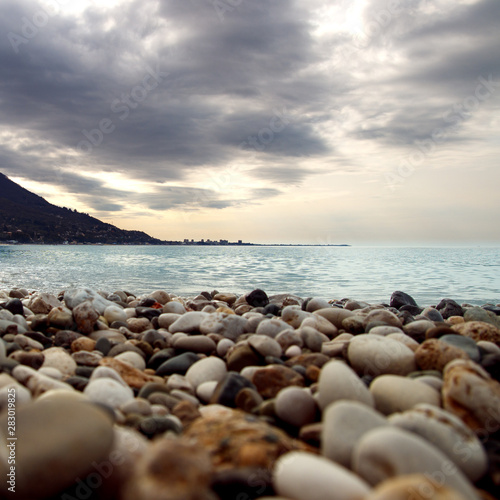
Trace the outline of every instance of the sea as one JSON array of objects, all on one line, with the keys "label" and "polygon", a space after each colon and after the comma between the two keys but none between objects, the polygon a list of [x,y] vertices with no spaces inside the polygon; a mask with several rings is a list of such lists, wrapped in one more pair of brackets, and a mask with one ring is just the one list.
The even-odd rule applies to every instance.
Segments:
[{"label": "sea", "polygon": [[320,297],[328,300],[350,298],[371,303],[388,303],[392,292],[400,290],[410,294],[421,306],[436,305],[442,298],[452,298],[458,302],[478,305],[500,303],[500,247],[382,247],[352,246],[346,247],[324,246],[193,246],[46,245],[1,245],[0,250],[0,289],[5,290],[16,287],[56,293],[69,288],[82,287],[109,292],[124,290],[139,295],[161,289],[179,296],[194,296],[205,290],[243,294],[257,288],[263,289],[269,295],[287,293],[303,297]]}]

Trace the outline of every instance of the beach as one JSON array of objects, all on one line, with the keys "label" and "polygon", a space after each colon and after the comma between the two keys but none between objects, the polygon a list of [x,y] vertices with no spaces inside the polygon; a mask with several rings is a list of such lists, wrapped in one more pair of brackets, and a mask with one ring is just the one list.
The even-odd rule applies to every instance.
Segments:
[{"label": "beach", "polygon": [[471,304],[446,298],[431,304],[418,304],[410,294],[395,290],[386,303],[368,303],[361,300],[302,297],[290,293],[270,294],[259,288],[241,294],[217,289],[185,297],[166,289],[136,294],[131,289],[105,292],[79,287],[54,292],[21,288],[0,290],[0,418],[3,440],[0,465],[2,497],[36,499],[197,500],[276,498],[294,500],[494,499],[500,484],[500,304]]}]

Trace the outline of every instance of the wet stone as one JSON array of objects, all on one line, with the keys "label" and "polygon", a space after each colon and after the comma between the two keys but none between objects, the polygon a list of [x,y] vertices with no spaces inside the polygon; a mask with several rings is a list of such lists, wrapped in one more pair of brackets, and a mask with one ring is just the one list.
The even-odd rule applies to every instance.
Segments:
[{"label": "wet stone", "polygon": [[266,307],[269,303],[269,299],[267,295],[264,291],[260,289],[256,289],[248,294],[245,298],[247,303],[253,307]]},{"label": "wet stone", "polygon": [[408,294],[404,292],[400,291],[395,291],[391,296],[389,304],[391,308],[392,307],[399,309],[403,306],[409,305],[412,306],[417,306],[417,304],[413,298]]},{"label": "wet stone", "polygon": [[436,308],[441,314],[444,319],[447,319],[452,316],[463,316],[464,312],[462,308],[458,303],[451,299],[443,299],[437,304]]},{"label": "wet stone", "polygon": [[20,299],[18,298],[13,298],[9,300],[2,306],[7,310],[9,311],[14,315],[19,314],[20,316],[24,315],[24,307]]},{"label": "wet stone", "polygon": [[426,307],[420,314],[431,321],[436,322],[443,322],[444,320],[442,316],[438,310],[432,307]]}]

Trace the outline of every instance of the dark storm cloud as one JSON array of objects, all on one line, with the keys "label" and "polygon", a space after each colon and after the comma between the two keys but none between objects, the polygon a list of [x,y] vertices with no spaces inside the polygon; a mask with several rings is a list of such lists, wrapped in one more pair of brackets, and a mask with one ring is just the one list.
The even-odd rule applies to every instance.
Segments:
[{"label": "dark storm cloud", "polygon": [[[221,169],[241,151],[241,144],[251,134],[264,134],[265,146],[257,148],[256,153],[290,156],[314,155],[326,152],[327,147],[307,123],[288,123],[269,139],[264,128],[273,117],[275,108],[305,106],[304,93],[318,97],[327,87],[317,80],[297,77],[296,73],[312,64],[317,58],[307,24],[307,11],[296,2],[285,6],[270,0],[245,2],[222,13],[205,1],[180,2],[171,0],[159,2],[159,11],[155,12],[156,2],[129,2],[116,7],[111,14],[89,8],[79,17],[66,16],[55,7],[45,19],[41,5],[28,0],[2,2],[0,9],[0,32],[9,34],[0,46],[1,84],[0,124],[28,133],[36,143],[52,150],[55,161],[47,161],[45,152],[38,145],[33,152],[6,144],[4,154],[10,157],[1,167],[8,174],[59,185],[69,192],[82,191],[97,198],[90,206],[103,206],[97,197],[105,195],[118,200],[125,194],[102,186],[106,171],[117,171],[129,177],[155,181],[182,180],[189,171],[207,166]],[[101,172],[101,179],[60,173],[60,167],[72,168],[67,150],[85,153],[79,161],[87,173]],[[186,191],[156,203],[148,204],[159,209],[185,204]],[[208,206],[226,206],[232,203],[202,197]],[[35,17],[41,26],[29,32]],[[32,154],[28,163],[22,154]],[[157,34],[151,48],[146,48]],[[109,26],[110,16],[115,23]]]},{"label": "dark storm cloud", "polygon": [[[252,200],[183,185],[193,174],[206,171],[223,172],[233,161],[254,158],[257,162],[249,174],[254,179],[274,182],[282,186],[299,184],[318,171],[292,162],[329,156],[338,169],[342,169],[338,148],[328,140],[329,127],[340,128],[339,110],[350,107],[361,117],[339,141],[375,140],[404,146],[429,135],[437,127],[454,127],[453,122],[443,124],[443,114],[474,91],[478,76],[500,75],[500,57],[496,27],[500,6],[498,0],[485,0],[440,12],[427,13],[422,0],[401,0],[387,17],[387,1],[371,1],[362,14],[366,26],[372,26],[356,39],[332,28],[322,41],[313,36],[312,6],[297,0],[243,0],[238,4],[200,0],[135,0],[119,4],[110,11],[91,7],[79,16],[67,15],[53,0],[53,10],[44,19],[42,5],[30,0],[5,0],[0,3],[0,132],[8,133],[0,146],[0,170],[9,175],[55,185],[79,196],[93,209],[114,211],[132,203],[155,210],[235,207],[281,194],[279,189],[250,189]],[[174,184],[145,196],[134,193],[134,180]],[[131,180],[130,190],[114,189],[106,181],[107,172],[119,173]],[[396,56],[380,61],[378,56],[385,50]],[[344,169],[355,163],[346,157]]]}]

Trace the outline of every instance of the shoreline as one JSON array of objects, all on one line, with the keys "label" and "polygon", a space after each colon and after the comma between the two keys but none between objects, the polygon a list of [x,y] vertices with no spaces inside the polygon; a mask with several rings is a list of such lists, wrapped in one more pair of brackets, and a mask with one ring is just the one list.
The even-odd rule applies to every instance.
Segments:
[{"label": "shoreline", "polygon": [[[161,289],[137,296],[122,289],[108,295],[77,287],[55,295],[19,289],[0,291],[0,425],[6,426],[11,394],[15,394],[16,439],[14,482],[16,491],[35,500],[51,496],[88,491],[108,498],[106,491],[114,491],[116,500],[141,500],[177,492],[173,499],[257,498],[279,496],[299,500],[311,497],[303,485],[311,481],[319,491],[328,491],[332,500],[351,498],[381,500],[384,491],[425,491],[443,486],[452,499],[489,499],[500,483],[500,465],[494,453],[500,442],[500,304],[480,308],[445,299],[433,307],[420,307],[409,294],[394,291],[387,305],[352,300],[334,301],[283,294],[271,296],[259,288],[245,294],[212,291],[182,298]],[[75,442],[83,443],[80,455],[67,459],[65,450]],[[50,452],[58,464],[58,476],[52,475],[44,459]],[[40,487],[27,477],[46,477],[52,477]],[[9,485],[5,482],[0,489],[5,495]]]}]

